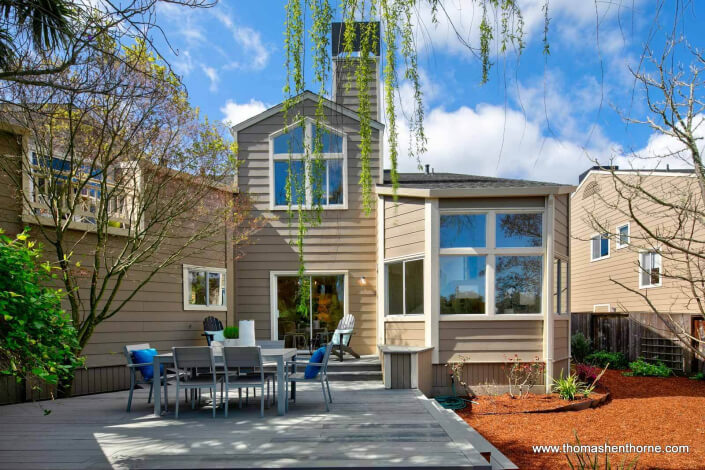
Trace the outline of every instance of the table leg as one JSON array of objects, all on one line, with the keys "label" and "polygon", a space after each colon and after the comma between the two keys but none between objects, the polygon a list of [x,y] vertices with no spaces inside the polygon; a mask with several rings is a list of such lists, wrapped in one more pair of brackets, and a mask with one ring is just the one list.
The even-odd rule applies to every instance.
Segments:
[{"label": "table leg", "polygon": [[[291,399],[294,400],[296,399],[296,382],[292,382],[291,385]],[[295,362],[296,360],[296,356],[293,356],[292,360],[294,361],[294,364],[292,364],[292,372],[294,375],[297,371],[296,369],[297,367]]]},{"label": "table leg", "polygon": [[285,379],[285,369],[286,365],[283,357],[278,357],[277,362],[277,388],[278,386],[277,395],[277,411],[280,416],[285,415],[287,396],[286,398]]},{"label": "table leg", "polygon": [[154,410],[153,412],[155,416],[161,416],[161,381],[159,372],[160,370],[160,363],[159,359],[156,355],[153,360],[153,369],[154,373],[153,377],[154,391],[153,390],[154,395],[153,398]]}]

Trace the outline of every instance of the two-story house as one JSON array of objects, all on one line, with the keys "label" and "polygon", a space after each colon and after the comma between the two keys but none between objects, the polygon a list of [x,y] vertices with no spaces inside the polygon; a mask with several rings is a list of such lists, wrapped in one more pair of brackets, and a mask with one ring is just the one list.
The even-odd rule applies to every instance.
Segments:
[{"label": "two-story house", "polygon": [[[372,111],[372,166],[378,207],[368,216],[363,211],[360,184],[360,122],[354,74],[346,73],[358,58],[333,55],[332,100],[324,99],[325,168],[321,223],[308,231],[304,244],[304,260],[310,293],[308,314],[297,311],[298,273],[297,222],[288,218],[289,201],[287,187],[300,185],[311,170],[301,161],[305,146],[311,144],[318,96],[310,92],[301,94],[290,116],[300,113],[303,124],[286,127],[282,103],[232,127],[239,149],[238,189],[254,196],[256,212],[268,222],[235,265],[235,317],[255,320],[258,337],[283,340],[298,347],[317,342],[322,334],[332,331],[343,314],[350,313],[357,319],[351,347],[360,354],[375,354],[383,343],[431,347],[435,391],[447,386],[447,362],[467,355],[467,376],[472,385],[507,383],[501,366],[515,353],[523,360],[545,361],[548,379],[569,370],[568,264],[570,259],[568,198],[573,186],[520,180],[431,172],[401,174],[396,193],[383,166],[384,127],[379,114],[379,58],[373,58],[376,80],[369,88]],[[311,205],[313,195],[308,187],[303,203]]]},{"label": "two-story house", "polygon": [[662,360],[678,371],[690,369],[689,356],[672,340],[674,336],[646,302],[644,295],[659,312],[668,315],[688,333],[699,335],[703,326],[702,319],[688,282],[678,279],[683,260],[661,243],[657,238],[674,236],[675,243],[692,237],[696,251],[700,232],[688,233],[693,226],[692,216],[678,216],[678,210],[655,203],[629,187],[640,187],[666,201],[677,203],[687,201],[686,197],[698,194],[697,182],[692,170],[682,169],[637,170],[614,167],[592,167],[581,175],[577,189],[571,196],[571,310],[574,315],[574,326],[590,336],[596,347],[622,350],[634,359],[639,356]]}]

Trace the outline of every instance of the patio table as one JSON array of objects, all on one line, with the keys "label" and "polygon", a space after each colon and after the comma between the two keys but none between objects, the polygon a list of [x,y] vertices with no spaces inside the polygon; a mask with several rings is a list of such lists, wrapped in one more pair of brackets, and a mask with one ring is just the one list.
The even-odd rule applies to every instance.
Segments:
[{"label": "patio table", "polygon": [[[277,405],[278,415],[284,415],[286,408],[285,366],[287,361],[295,360],[297,352],[297,348],[262,348],[261,351],[263,361],[276,363],[277,367]],[[154,407],[154,413],[157,417],[161,415],[161,380],[154,380],[154,388],[153,397]],[[156,372],[162,364],[166,367],[174,365],[172,353],[154,355],[153,366]],[[291,395],[295,398],[295,383],[292,383]],[[222,360],[222,356],[216,356],[216,361]]]}]

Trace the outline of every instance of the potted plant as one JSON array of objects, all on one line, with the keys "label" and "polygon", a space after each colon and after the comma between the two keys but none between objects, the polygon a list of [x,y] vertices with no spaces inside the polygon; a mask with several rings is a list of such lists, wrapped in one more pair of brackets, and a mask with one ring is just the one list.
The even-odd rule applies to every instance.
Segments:
[{"label": "potted plant", "polygon": [[235,326],[228,326],[223,331],[223,335],[225,338],[224,345],[228,347],[239,346],[239,328]]}]

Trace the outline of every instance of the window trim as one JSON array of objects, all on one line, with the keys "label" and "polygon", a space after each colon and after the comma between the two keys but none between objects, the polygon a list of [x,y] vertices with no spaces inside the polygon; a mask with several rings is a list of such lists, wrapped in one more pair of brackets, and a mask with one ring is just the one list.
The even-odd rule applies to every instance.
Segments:
[{"label": "window trim", "polygon": [[[425,255],[421,255],[405,256],[400,258],[384,259],[384,279],[385,283],[384,304],[384,317],[389,319],[400,318],[406,318],[423,317],[426,312],[414,313],[406,313],[406,273],[405,266],[407,262],[419,261],[419,260],[423,261],[424,273],[425,271]],[[403,283],[402,285],[403,313],[399,314],[389,314],[389,288],[390,287],[388,266],[391,264],[397,264],[402,263],[402,274]],[[423,280],[425,285],[426,280],[424,275]],[[425,305],[425,301],[422,305]]]},{"label": "window trim", "polygon": [[[621,224],[616,227],[616,248],[617,250],[628,247],[631,241],[631,234],[630,221],[625,223]],[[623,227],[627,227],[627,244],[621,244],[621,238],[620,229],[625,228]]]},{"label": "window trim", "polygon": [[[487,257],[485,279],[485,313],[446,314],[439,313],[439,321],[492,320],[508,320],[543,319],[543,311],[545,307],[545,293],[547,280],[545,275],[546,263],[547,224],[546,211],[544,207],[518,208],[509,207],[503,208],[497,208],[465,209],[461,210],[455,209],[440,210],[439,222],[442,215],[453,215],[486,214],[486,248],[439,248],[438,254],[440,267],[440,256],[483,256]],[[540,311],[535,313],[496,313],[495,283],[496,271],[496,256],[541,256],[542,262],[541,270],[542,278],[540,291],[542,298]],[[496,214],[525,214],[530,213],[542,214],[542,241],[540,246],[534,247],[496,247]],[[438,299],[432,299],[440,304],[440,271],[434,274],[438,276],[439,294]],[[439,242],[440,246],[440,224],[438,230]]]},{"label": "window trim", "polygon": [[[570,297],[571,291],[570,266],[570,262],[569,258],[563,255],[557,254],[554,253],[554,260],[559,262],[558,276],[554,276],[554,284],[552,287],[556,292],[556,302],[554,302],[554,315],[558,315],[562,318],[571,312]],[[560,281],[560,265],[564,263],[566,270],[566,278],[565,295],[567,308],[565,312],[560,312],[560,304],[562,297],[560,293],[559,287],[563,287]]]},{"label": "window trim", "polygon": [[[23,163],[29,171],[22,171],[22,186],[29,198],[23,198],[22,205],[21,220],[25,223],[54,227],[55,223],[52,215],[43,215],[35,213],[34,209],[37,207],[43,207],[45,204],[30,202],[33,200],[36,188],[35,187],[32,169],[35,165],[32,162],[32,158],[41,154],[33,142],[27,145],[27,151],[22,154]],[[130,222],[134,228],[128,228],[108,226],[105,228],[107,233],[111,235],[124,236],[128,236],[138,230],[143,226],[143,219]],[[76,220],[74,215],[74,220],[70,221],[68,227],[69,229],[92,233],[96,233],[96,225],[93,223]],[[68,162],[67,158],[52,155],[51,157]],[[138,169],[137,181],[139,186],[141,180],[141,176]],[[115,166],[128,166],[128,163],[122,163]],[[106,177],[105,172],[101,171],[104,177]]]},{"label": "window trim", "polygon": [[[638,263],[639,289],[648,289],[662,287],[663,283],[663,265],[662,256],[658,248],[653,250],[643,250],[638,253]],[[643,284],[643,280],[642,276],[647,272],[642,268],[642,257],[647,254],[658,254],[659,274],[659,282],[656,284]]]},{"label": "window trim", "polygon": [[[322,160],[342,160],[343,204],[337,204],[331,205],[321,204],[321,210],[348,210],[348,154],[347,147],[348,133],[325,124],[320,125],[328,132],[342,137],[342,153],[322,153]],[[275,182],[274,161],[301,160],[305,159],[305,153],[279,154],[274,155],[274,139],[290,130],[295,125],[291,125],[269,134],[269,211],[288,210],[288,205],[277,205],[275,199]],[[303,120],[304,134],[304,149],[312,149],[312,131],[315,121],[306,116]],[[308,164],[304,170],[306,178],[306,201],[303,205],[304,209],[310,210],[316,207],[312,203],[312,190],[309,176],[312,168]],[[292,203],[292,207],[298,206]]]},{"label": "window trim", "polygon": [[[611,254],[611,247],[609,234],[601,233],[595,233],[591,235],[589,240],[590,244],[589,255],[590,253],[590,262],[598,261],[609,258]],[[607,239],[607,245],[608,249],[607,251],[607,255],[602,256],[595,258],[593,256],[593,242],[596,237],[600,237],[601,241],[603,237]]]},{"label": "window trim", "polygon": [[[278,340],[278,319],[279,315],[277,303],[277,277],[282,276],[299,276],[299,271],[282,271],[272,270],[269,277],[270,283],[269,289],[270,299],[270,339],[274,341]],[[311,276],[344,275],[344,304],[343,315],[349,314],[350,276],[349,270],[305,270],[303,274],[306,276]]]},{"label": "window trim", "polygon": [[[184,264],[182,272],[183,294],[183,309],[186,311],[191,311],[195,310],[202,311],[227,311],[228,296],[227,281],[228,283],[227,269],[225,268],[208,267],[195,265]],[[222,306],[212,305],[194,305],[189,303],[190,286],[189,281],[189,272],[198,271],[207,273],[220,273],[224,278],[225,290],[225,298]]]}]

